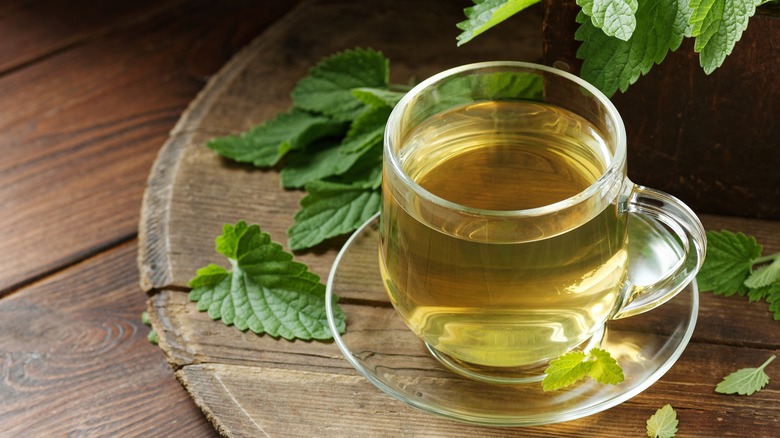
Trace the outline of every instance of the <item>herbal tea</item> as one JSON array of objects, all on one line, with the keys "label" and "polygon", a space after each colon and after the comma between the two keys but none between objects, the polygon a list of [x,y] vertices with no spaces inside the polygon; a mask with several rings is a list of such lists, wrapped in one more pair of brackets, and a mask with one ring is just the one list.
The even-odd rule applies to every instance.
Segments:
[{"label": "herbal tea", "polygon": [[[386,173],[383,191],[381,270],[392,302],[411,329],[436,350],[464,362],[493,367],[518,367],[541,364],[586,341],[608,318],[617,306],[627,268],[625,218],[619,215],[614,203],[601,210],[554,215],[554,223],[539,228],[558,230],[537,239],[518,241],[510,235],[479,232],[484,220],[477,214],[459,214],[437,219],[447,227],[432,227],[418,201],[394,196],[393,181]],[[432,117],[408,134],[397,156],[406,174],[431,194],[471,209],[498,211],[524,210],[547,206],[582,192],[601,176],[609,164],[610,154],[598,131],[583,118],[557,107],[541,103],[500,101],[469,104]]]}]

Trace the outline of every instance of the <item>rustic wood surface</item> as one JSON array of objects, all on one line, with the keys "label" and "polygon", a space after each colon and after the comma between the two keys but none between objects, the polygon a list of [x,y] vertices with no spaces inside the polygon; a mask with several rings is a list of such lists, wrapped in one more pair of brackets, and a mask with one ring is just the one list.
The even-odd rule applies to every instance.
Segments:
[{"label": "rustic wood surface", "polygon": [[142,196],[153,160],[183,111],[215,72],[270,24],[295,6],[295,2],[259,1],[151,0],[113,2],[30,0],[13,0],[0,3],[0,249],[0,437],[93,436],[215,436],[219,435],[175,379],[161,351],[146,340],[149,329],[140,322],[140,313],[146,309],[146,298],[138,286],[136,235]]},{"label": "rustic wood surface", "polygon": [[[779,398],[776,374],[767,389],[749,398],[716,396],[711,388],[728,371],[757,364],[778,350],[778,325],[761,304],[703,294],[700,317],[692,344],[667,375],[643,394],[607,412],[573,422],[529,429],[500,429],[469,426],[424,414],[389,398],[356,374],[332,343],[286,342],[239,332],[198,313],[186,297],[186,281],[203,262],[218,261],[212,243],[222,224],[240,218],[259,223],[281,241],[300,193],[280,191],[276,174],[223,162],[195,146],[210,135],[237,132],[287,106],[290,84],[319,58],[338,48],[371,45],[389,54],[395,81],[422,76],[458,63],[497,57],[534,61],[540,59],[540,10],[456,50],[454,24],[468,2],[370,2],[311,2],[241,1],[174,0],[123,2],[9,1],[0,4],[0,153],[0,339],[0,436],[357,436],[644,436],[644,420],[664,403],[673,403],[681,418],[681,436],[776,436]],[[779,222],[704,216],[707,228],[741,230],[755,235],[768,251],[780,251]],[[320,250],[298,255],[324,277],[342,240],[337,239]],[[164,350],[150,344],[139,314],[149,308]],[[149,187],[163,188],[145,202],[143,244],[136,235],[144,190],[150,173]],[[153,215],[174,211],[173,222],[153,221]],[[181,117],[208,80],[232,59]],[[350,311],[371,312],[370,307],[346,301]]]},{"label": "rustic wood surface", "polygon": [[[674,405],[681,419],[681,436],[737,436],[750,429],[755,436],[772,436],[777,427],[779,393],[774,384],[749,399],[715,395],[712,388],[728,371],[760,363],[778,348],[780,328],[762,304],[749,304],[743,299],[703,295],[698,329],[680,361],[656,384],[637,397],[604,413],[562,424],[522,429],[501,429],[461,424],[415,410],[389,397],[356,374],[333,343],[282,341],[239,331],[212,320],[187,300],[187,283],[197,268],[211,262],[226,264],[214,250],[213,240],[223,225],[242,219],[258,224],[278,242],[283,242],[302,193],[279,189],[278,173],[225,162],[202,145],[211,136],[240,132],[290,106],[288,94],[295,82],[321,57],[343,49],[367,45],[381,50],[390,58],[392,80],[403,83],[410,77],[422,78],[453,65],[485,59],[507,58],[534,61],[541,57],[539,35],[527,30],[539,24],[539,9],[526,16],[521,25],[502,27],[457,50],[451,42],[456,33],[450,25],[460,18],[460,7],[443,2],[415,6],[415,15],[408,15],[412,2],[374,2],[370,11],[357,2],[313,2],[305,4],[277,23],[230,62],[210,83],[180,120],[163,149],[152,172],[142,214],[139,254],[142,285],[152,293],[148,306],[163,349],[178,378],[220,433],[229,436],[573,436],[643,436],[645,420],[666,402]],[[756,235],[769,252],[780,247],[780,222],[707,215],[702,218],[709,229],[737,229]],[[343,240],[335,239],[313,251],[305,251],[295,255],[324,279]],[[348,315],[365,315],[356,321],[369,321],[382,313],[346,290],[340,296]],[[360,322],[347,326],[350,337],[375,328]],[[320,32],[316,36],[305,31],[314,28]],[[507,41],[518,45],[508,49]]]}]

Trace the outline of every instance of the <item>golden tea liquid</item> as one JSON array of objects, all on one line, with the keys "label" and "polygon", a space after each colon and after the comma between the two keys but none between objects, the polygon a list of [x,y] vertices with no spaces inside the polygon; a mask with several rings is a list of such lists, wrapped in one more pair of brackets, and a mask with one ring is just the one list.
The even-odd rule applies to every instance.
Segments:
[{"label": "golden tea liquid", "polygon": [[[508,232],[490,234],[488,222],[478,214],[453,214],[432,219],[414,196],[396,197],[398,179],[386,171],[383,192],[381,264],[383,278],[394,306],[412,330],[435,349],[463,362],[494,367],[518,367],[541,364],[584,342],[608,319],[619,297],[627,268],[625,221],[613,203],[601,211],[570,212],[543,219],[552,223],[538,224],[540,230],[555,230],[532,240],[517,240]],[[438,197],[469,208],[496,211],[524,210],[550,205],[580,193],[597,180],[609,165],[609,151],[600,135],[586,120],[561,108],[533,102],[483,102],[459,107],[426,120],[406,137],[398,154],[402,168],[417,184]]]}]

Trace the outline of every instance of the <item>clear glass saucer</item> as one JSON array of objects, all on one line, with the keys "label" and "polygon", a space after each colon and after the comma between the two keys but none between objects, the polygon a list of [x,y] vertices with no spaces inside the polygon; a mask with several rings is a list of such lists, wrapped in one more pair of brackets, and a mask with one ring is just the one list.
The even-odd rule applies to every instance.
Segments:
[{"label": "clear glass saucer", "polygon": [[[657,309],[632,317],[608,322],[601,347],[610,352],[624,370],[625,380],[618,385],[606,385],[587,379],[562,390],[543,392],[540,382],[514,385],[484,383],[461,376],[449,371],[431,355],[422,341],[411,332],[396,314],[386,295],[378,267],[379,219],[374,217],[357,230],[344,246],[336,259],[327,282],[326,301],[327,315],[331,330],[335,334],[331,302],[332,294],[340,297],[339,304],[346,314],[347,329],[344,335],[334,335],[335,342],[350,364],[379,389],[403,402],[427,412],[469,423],[498,426],[530,426],[568,421],[594,414],[615,406],[641,393],[664,375],[682,354],[691,337],[697,319],[699,298],[695,283],[688,286],[674,298]],[[654,257],[647,261],[653,269],[663,269],[678,250],[672,246],[666,249],[655,246],[653,250]],[[655,231],[661,232],[664,228],[650,224]]]}]

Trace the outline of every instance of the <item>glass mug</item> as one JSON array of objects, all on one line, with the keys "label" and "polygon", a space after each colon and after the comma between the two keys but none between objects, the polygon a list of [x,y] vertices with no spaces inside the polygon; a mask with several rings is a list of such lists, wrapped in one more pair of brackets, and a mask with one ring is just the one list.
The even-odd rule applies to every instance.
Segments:
[{"label": "glass mug", "polygon": [[[419,336],[436,358],[453,371],[476,379],[500,383],[539,381],[548,362],[572,349],[598,346],[607,321],[646,312],[672,298],[693,280],[704,258],[706,239],[703,227],[692,211],[673,196],[632,183],[626,176],[626,133],[619,114],[607,97],[579,77],[548,67],[521,62],[488,62],[462,66],[439,73],[414,87],[395,107],[386,125],[383,163],[382,206],[380,217],[380,269],[391,303],[410,329]],[[668,270],[646,285],[633,284],[628,275],[629,270],[643,274],[641,251],[629,251],[629,237],[644,233],[642,246],[650,251],[661,235],[679,248]]]}]

